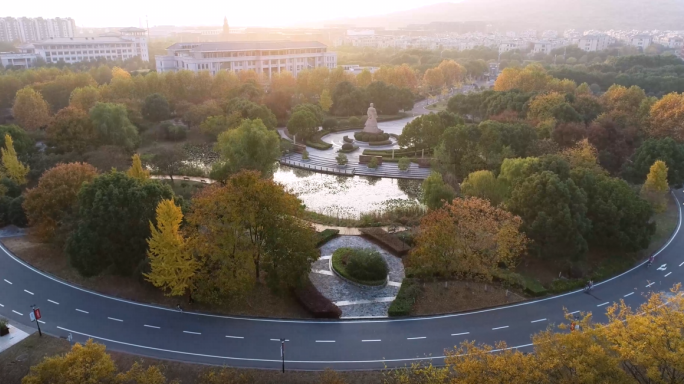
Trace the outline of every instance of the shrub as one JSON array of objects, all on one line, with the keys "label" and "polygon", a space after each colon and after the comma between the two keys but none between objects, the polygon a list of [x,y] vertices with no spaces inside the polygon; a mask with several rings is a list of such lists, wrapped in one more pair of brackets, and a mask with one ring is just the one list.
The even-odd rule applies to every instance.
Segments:
[{"label": "shrub", "polygon": [[390,251],[397,255],[401,256],[407,253],[410,247],[398,238],[388,233],[382,228],[360,228],[359,230],[362,234],[372,238],[385,246],[389,248]]},{"label": "shrub", "polygon": [[369,142],[369,145],[372,146],[380,146],[389,145],[393,143],[389,140],[384,140],[386,141],[373,141]]},{"label": "shrub", "polygon": [[390,306],[388,310],[388,314],[390,317],[403,316],[409,315],[414,304],[420,293],[420,287],[417,281],[411,278],[405,278],[395,299]]},{"label": "shrub", "polygon": [[20,196],[13,199],[10,203],[8,209],[8,221],[12,224],[18,227],[26,227],[28,223],[28,220],[22,205],[24,201],[24,196]]},{"label": "shrub", "polygon": [[535,279],[523,276],[509,270],[497,269],[492,271],[492,275],[496,281],[499,281],[507,285],[520,288],[527,293],[533,296],[543,296],[548,292],[539,281]]},{"label": "shrub", "polygon": [[321,232],[317,232],[318,241],[317,242],[316,246],[319,247],[336,237],[338,236],[339,232],[339,230],[333,229],[326,229]]},{"label": "shrub", "polygon": [[346,135],[343,137],[343,141],[346,143],[353,143],[353,139],[351,139],[347,136]]},{"label": "shrub", "polygon": [[164,140],[174,141],[178,141],[186,139],[187,133],[186,128],[180,125],[176,125],[170,122],[165,122],[160,125],[160,132]]},{"label": "shrub", "polygon": [[349,126],[354,127],[360,127],[361,125],[361,120],[357,117],[353,116],[349,118],[348,121]]},{"label": "shrub", "polygon": [[375,169],[377,169],[379,165],[379,162],[377,158],[375,157],[374,157],[369,161],[368,166],[368,168]]},{"label": "shrub", "polygon": [[348,163],[348,159],[346,155],[342,153],[339,153],[336,158],[338,165],[345,165]]},{"label": "shrub", "polygon": [[304,160],[308,160],[309,158],[309,152],[306,150],[304,150],[301,155],[302,155],[302,159]]},{"label": "shrub", "polygon": [[342,150],[346,151],[350,151],[354,149],[354,147],[353,145],[349,143],[346,143],[342,145]]},{"label": "shrub", "polygon": [[333,269],[343,277],[360,284],[369,285],[382,285],[386,282],[388,271],[388,267],[383,257],[378,251],[371,249],[338,248],[333,254],[332,259]]},{"label": "shrub", "polygon": [[408,158],[404,157],[402,157],[398,162],[398,168],[403,171],[405,171],[409,169],[410,165],[410,161]]},{"label": "shrub", "polygon": [[333,129],[338,127],[339,123],[337,119],[333,118],[328,118],[324,120],[322,124],[322,128],[325,130],[333,130]]},{"label": "shrub", "polygon": [[312,136],[306,141],[306,145],[317,149],[322,150],[330,149],[332,146],[332,144],[324,142],[321,138],[330,132],[326,130],[321,130]]},{"label": "shrub", "polygon": [[357,141],[368,142],[370,143],[375,142],[384,142],[389,140],[390,135],[386,133],[381,133],[377,134],[362,132],[357,132],[353,134]]},{"label": "shrub", "polygon": [[294,293],[297,299],[303,307],[309,311],[315,318],[323,318],[338,319],[342,313],[340,309],[333,303],[319,292],[309,279],[307,278],[305,283],[300,287],[295,289]]}]

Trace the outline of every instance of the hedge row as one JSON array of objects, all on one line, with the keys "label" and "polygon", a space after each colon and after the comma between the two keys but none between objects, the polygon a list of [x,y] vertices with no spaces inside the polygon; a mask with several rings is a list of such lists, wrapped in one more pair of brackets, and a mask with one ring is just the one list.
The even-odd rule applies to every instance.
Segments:
[{"label": "hedge row", "polygon": [[498,269],[493,272],[494,279],[503,283],[523,289],[527,293],[533,296],[542,296],[548,293],[546,289],[538,280],[520,275],[520,274],[507,270]]},{"label": "hedge row", "polygon": [[307,277],[307,279],[303,286],[294,290],[295,295],[300,304],[312,314],[316,318],[322,318],[339,319],[342,313],[340,309],[332,302],[320,293]]},{"label": "hedge row", "polygon": [[382,133],[378,134],[361,132],[356,132],[355,134],[354,132],[354,137],[357,141],[368,142],[373,142],[388,141],[390,136],[386,133]]},{"label": "hedge row", "polygon": [[386,141],[374,141],[367,143],[371,146],[377,146],[390,145],[393,143],[389,140],[384,140]]},{"label": "hedge row", "polygon": [[388,310],[388,314],[390,317],[403,316],[408,316],[420,293],[420,286],[418,280],[411,278],[405,278],[395,299],[390,306]]},{"label": "hedge row", "polygon": [[345,135],[343,138],[343,141],[346,143],[353,143],[354,141],[354,140]]},{"label": "hedge row", "polygon": [[324,142],[321,138],[326,135],[330,133],[329,131],[325,130],[321,130],[315,134],[308,140],[306,141],[306,145],[320,150],[324,150],[332,148],[332,144]]},{"label": "hedge row", "polygon": [[394,254],[401,256],[405,255],[409,251],[410,247],[398,238],[395,236],[388,233],[382,228],[360,228],[359,230],[362,234],[370,237],[376,240],[390,249]]},{"label": "hedge row", "polygon": [[317,242],[316,246],[319,247],[336,237],[339,233],[339,230],[335,229],[326,229],[321,232],[317,232],[318,241]]},{"label": "hedge row", "polygon": [[[367,251],[362,249],[340,248],[335,251],[332,256],[332,263],[333,270],[346,279],[361,285],[374,286],[380,286],[385,284],[387,280],[387,266],[381,255],[375,251],[377,255],[372,257],[380,258],[380,260],[373,260],[375,261],[384,263],[385,269],[385,278],[374,280],[367,280],[359,276],[361,273],[355,275],[353,271],[345,265],[345,262],[351,263],[351,258],[360,258],[364,256],[360,253]],[[364,272],[371,272],[376,270],[368,270]]]}]

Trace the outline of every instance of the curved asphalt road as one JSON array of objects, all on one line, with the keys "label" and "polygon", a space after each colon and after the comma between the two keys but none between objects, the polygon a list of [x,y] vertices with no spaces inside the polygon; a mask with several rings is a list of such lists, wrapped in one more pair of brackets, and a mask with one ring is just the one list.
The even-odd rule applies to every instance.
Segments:
[{"label": "curved asphalt road", "polygon": [[417,360],[437,359],[433,362],[440,365],[445,348],[452,348],[466,339],[489,343],[504,339],[510,347],[529,348],[531,334],[563,321],[563,309],[594,312],[596,321],[605,320],[604,307],[623,298],[631,306],[640,305],[649,291],[665,291],[684,277],[684,235],[681,231],[681,205],[684,195],[681,191],[676,191],[680,213],[676,232],[667,244],[657,255],[655,265],[647,270],[643,265],[597,285],[591,293],[575,292],[530,302],[460,314],[395,320],[309,321],[240,318],[188,313],[116,299],[74,287],[35,270],[12,256],[3,246],[0,255],[0,316],[29,325],[30,304],[41,307],[43,332],[59,336],[73,335],[74,341],[84,342],[88,337],[105,344],[110,349],[159,358],[220,365],[277,369],[280,365],[280,338],[286,338],[286,369],[319,370],[328,367],[336,369],[374,369],[403,366]]}]

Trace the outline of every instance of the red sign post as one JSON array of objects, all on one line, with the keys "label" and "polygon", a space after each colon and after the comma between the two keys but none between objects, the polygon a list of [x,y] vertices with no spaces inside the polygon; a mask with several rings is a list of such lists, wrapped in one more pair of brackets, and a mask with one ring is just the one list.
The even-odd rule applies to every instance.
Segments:
[{"label": "red sign post", "polygon": [[40,309],[35,307],[35,305],[31,305],[33,317],[35,318],[37,326],[39,332],[39,336],[42,336],[42,331],[41,333],[40,324],[38,320],[42,317],[41,316]]}]

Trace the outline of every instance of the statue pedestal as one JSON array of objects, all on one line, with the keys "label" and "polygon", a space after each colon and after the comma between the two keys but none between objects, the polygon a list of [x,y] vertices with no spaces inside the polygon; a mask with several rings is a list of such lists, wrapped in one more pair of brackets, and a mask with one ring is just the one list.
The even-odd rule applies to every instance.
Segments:
[{"label": "statue pedestal", "polygon": [[379,134],[383,133],[385,132],[378,128],[378,126],[377,121],[369,119],[368,119],[363,130],[364,133]]}]

